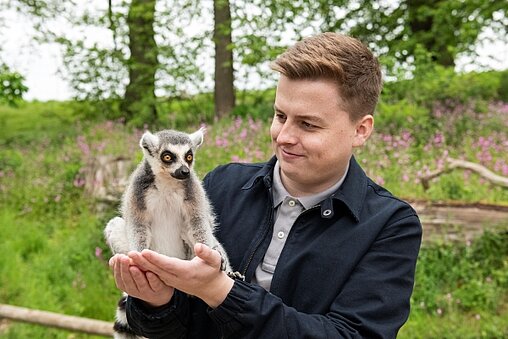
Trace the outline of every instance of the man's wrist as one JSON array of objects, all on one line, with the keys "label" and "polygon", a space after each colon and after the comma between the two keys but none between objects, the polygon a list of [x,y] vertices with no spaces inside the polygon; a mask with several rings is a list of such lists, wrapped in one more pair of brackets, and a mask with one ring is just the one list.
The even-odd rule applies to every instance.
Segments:
[{"label": "man's wrist", "polygon": [[149,301],[141,299],[146,306],[149,307],[154,308],[158,308],[162,306],[166,305],[171,302],[172,299],[174,295],[174,290],[173,288],[171,295],[170,295],[166,298],[158,300],[155,300]]},{"label": "man's wrist", "polygon": [[221,271],[219,276],[214,280],[206,290],[203,296],[199,296],[206,304],[212,308],[216,308],[224,301],[231,290],[234,284],[234,280],[227,276],[225,272]]}]

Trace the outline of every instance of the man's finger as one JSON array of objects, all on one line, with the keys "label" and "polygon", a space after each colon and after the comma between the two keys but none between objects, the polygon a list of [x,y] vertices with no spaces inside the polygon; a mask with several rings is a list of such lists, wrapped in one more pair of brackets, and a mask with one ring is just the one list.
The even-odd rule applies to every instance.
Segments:
[{"label": "man's finger", "polygon": [[149,284],[146,278],[144,273],[138,268],[135,266],[130,266],[129,268],[129,272],[138,291],[145,291],[148,287],[149,289]]},{"label": "man's finger", "polygon": [[114,256],[109,259],[108,263],[110,268],[114,270],[115,262],[116,264],[116,259],[117,255],[115,254]]},{"label": "man's finger", "polygon": [[148,283],[151,289],[155,292],[157,292],[161,290],[165,285],[159,277],[155,274],[151,272],[146,272],[146,277],[148,281]]},{"label": "man's finger", "polygon": [[138,252],[129,252],[128,254],[132,261],[144,271],[151,271],[155,273],[156,274],[162,274],[162,272],[161,268],[153,264],[149,261],[142,255]]},{"label": "man's finger", "polygon": [[152,269],[149,270],[162,277],[165,274],[175,275],[179,272],[186,269],[185,265],[189,262],[176,258],[166,256],[150,250],[145,249],[141,253],[142,257],[151,264]]},{"label": "man's finger", "polygon": [[130,259],[127,257],[120,257],[118,261],[119,261],[120,269],[120,275],[124,285],[124,289],[123,290],[128,293],[138,292],[137,287],[133,279],[129,269],[130,265]]},{"label": "man's finger", "polygon": [[123,291],[125,291],[125,287],[121,276],[121,272],[119,260],[113,260],[112,262],[113,266],[113,270],[115,281],[117,288]]}]

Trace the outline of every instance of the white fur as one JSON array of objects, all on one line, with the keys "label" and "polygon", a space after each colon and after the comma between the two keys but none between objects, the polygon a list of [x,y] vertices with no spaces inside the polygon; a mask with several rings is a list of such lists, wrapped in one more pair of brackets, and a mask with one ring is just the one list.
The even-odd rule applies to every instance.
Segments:
[{"label": "white fur", "polygon": [[206,128],[202,127],[199,130],[189,135],[190,138],[192,142],[196,148],[200,146],[203,142],[204,138],[204,135],[206,131]]},{"label": "white fur", "polygon": [[168,185],[161,184],[159,180],[156,179],[158,190],[151,190],[146,197],[146,203],[148,207],[148,212],[151,217],[151,238],[150,249],[162,254],[173,257],[184,259],[186,253],[182,237],[183,232],[182,227],[185,223],[181,212],[183,208],[183,192],[179,192]]},{"label": "white fur", "polygon": [[115,217],[108,222],[104,231],[105,237],[109,247],[112,249],[113,253],[126,253],[130,250],[129,243],[127,237],[127,233],[124,219],[120,217]]}]

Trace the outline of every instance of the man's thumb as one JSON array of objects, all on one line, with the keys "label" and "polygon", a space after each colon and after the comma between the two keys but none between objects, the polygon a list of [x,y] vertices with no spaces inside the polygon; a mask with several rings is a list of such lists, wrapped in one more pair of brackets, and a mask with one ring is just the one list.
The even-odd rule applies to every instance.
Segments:
[{"label": "man's thumb", "polygon": [[195,254],[201,259],[209,264],[213,266],[220,266],[220,262],[221,260],[220,255],[217,251],[213,251],[211,248],[206,245],[201,243],[197,243],[194,247]]}]

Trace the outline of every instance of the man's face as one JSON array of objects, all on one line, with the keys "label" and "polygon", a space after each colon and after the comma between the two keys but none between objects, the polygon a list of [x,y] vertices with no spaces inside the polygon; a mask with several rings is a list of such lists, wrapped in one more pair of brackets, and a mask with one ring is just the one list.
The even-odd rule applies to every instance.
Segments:
[{"label": "man's face", "polygon": [[308,195],[320,192],[330,187],[340,179],[344,173],[354,148],[362,145],[371,133],[373,125],[373,118],[369,115],[356,122],[351,121],[348,114],[340,108],[341,100],[337,86],[331,81],[322,79],[314,80],[293,80],[281,75],[277,88],[274,107],[275,113],[270,130],[273,150],[280,164],[282,181],[289,193],[298,196]]}]

